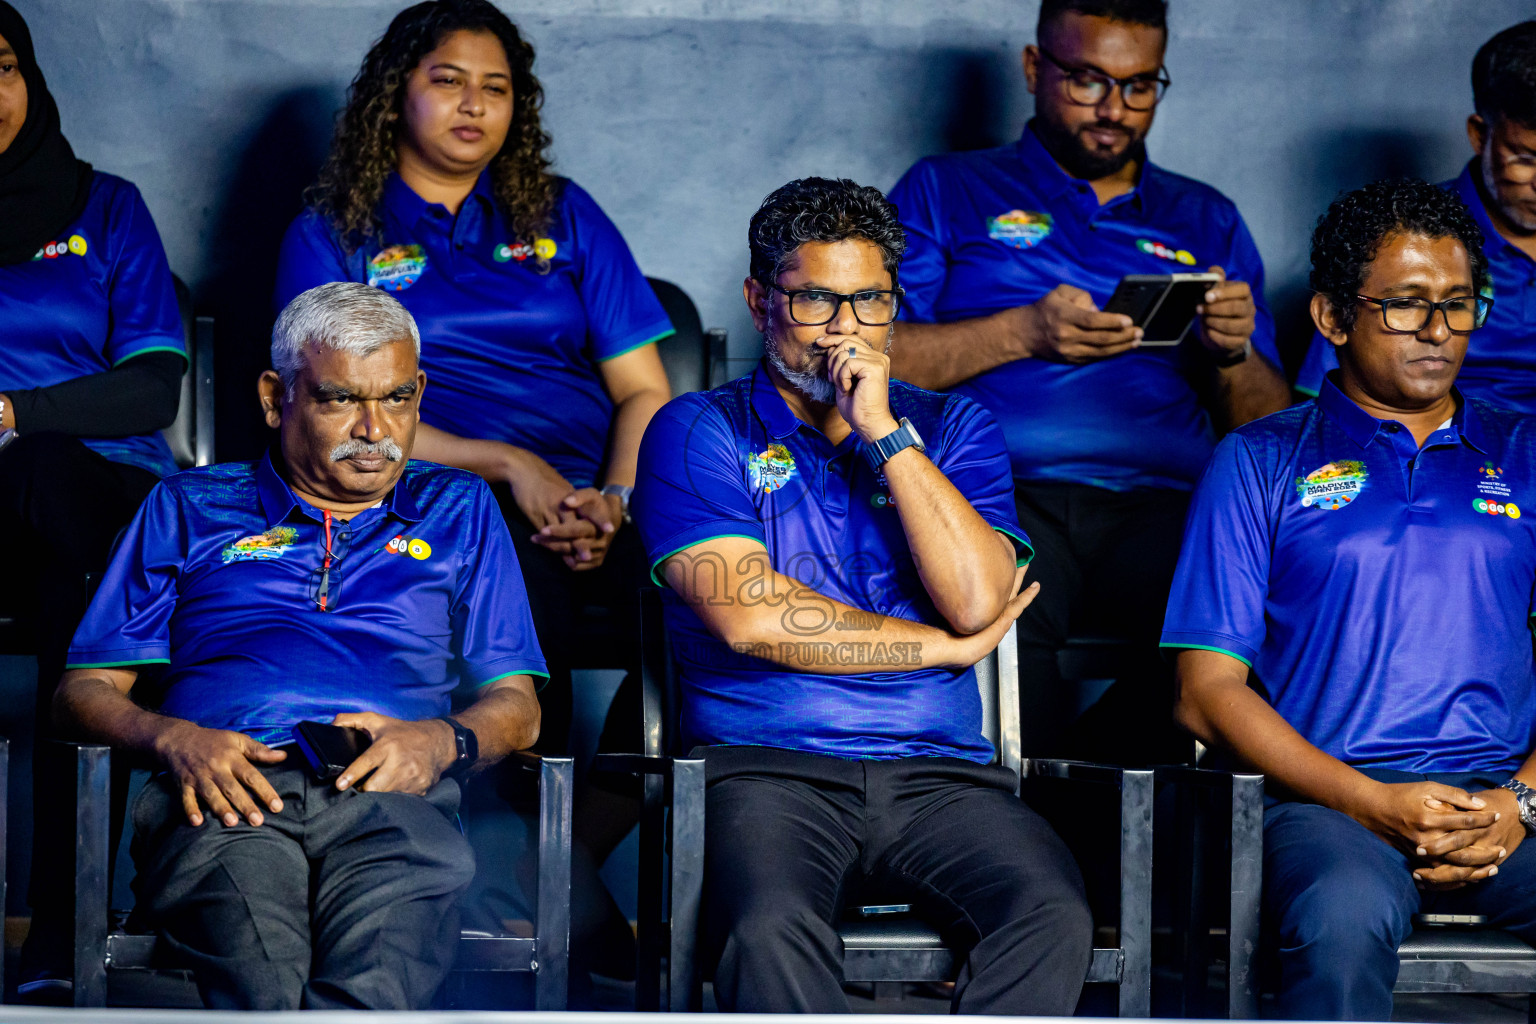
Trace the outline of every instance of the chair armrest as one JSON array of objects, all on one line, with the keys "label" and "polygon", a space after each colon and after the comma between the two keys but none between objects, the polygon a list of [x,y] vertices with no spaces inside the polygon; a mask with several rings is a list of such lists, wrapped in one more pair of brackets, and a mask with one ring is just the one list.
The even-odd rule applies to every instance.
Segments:
[{"label": "chair armrest", "polygon": [[1119,1016],[1150,1017],[1153,845],[1154,772],[1149,769],[1133,769],[1078,761],[1030,758],[1023,763],[1024,778],[1077,787],[1113,788],[1118,790],[1120,892],[1118,929],[1123,965],[1120,978]]},{"label": "chair armrest", "polygon": [[537,884],[534,930],[535,1010],[565,1010],[568,1002],[571,901],[572,812],[574,781],[574,760],[569,757],[547,757],[520,750],[509,756],[526,769],[539,772],[539,807],[536,876]]},{"label": "chair armrest", "polygon": [[[1155,769],[1156,786],[1173,788],[1174,836],[1179,848],[1166,883],[1180,896],[1174,912],[1175,939],[1184,949],[1185,1000],[1184,1015],[1202,1016],[1205,1007],[1193,1005],[1207,985],[1212,925],[1226,924],[1226,1014],[1233,1019],[1252,1019],[1258,1016],[1258,981],[1256,973],[1262,882],[1264,775],[1248,772],[1232,772],[1179,766],[1160,766]],[[1227,864],[1213,877],[1207,869],[1212,850],[1222,850]],[[1212,882],[1220,887],[1215,909],[1207,906]]]},{"label": "chair armrest", "polygon": [[72,757],[74,769],[73,806],[75,824],[74,871],[75,883],[73,937],[74,1006],[106,1006],[106,964],[109,923],[111,748],[100,745],[47,740],[45,745]]}]

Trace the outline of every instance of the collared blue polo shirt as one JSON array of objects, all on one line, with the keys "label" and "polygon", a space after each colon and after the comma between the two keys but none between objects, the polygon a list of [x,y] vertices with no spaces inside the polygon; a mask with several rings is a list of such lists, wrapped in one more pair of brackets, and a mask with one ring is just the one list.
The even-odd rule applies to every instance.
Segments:
[{"label": "collared blue polo shirt", "polygon": [[[1494,302],[1484,325],[1468,336],[1467,352],[1455,384],[1463,394],[1527,414],[1536,414],[1536,262],[1498,233],[1477,190],[1473,160],[1458,177],[1441,185],[1461,198],[1482,231]],[[1326,372],[1338,368],[1336,348],[1316,331],[1297,379],[1296,390],[1316,395]],[[1362,307],[1361,315],[1381,315],[1370,307]]]},{"label": "collared blue polo shirt", "polygon": [[[171,272],[154,221],[134,184],[96,170],[84,211],[29,261],[0,267],[0,391],[41,388],[104,372],[130,358],[154,351],[174,352],[186,358],[184,333]],[[111,438],[79,438],[84,444],[108,458],[164,476],[177,470],[168,446],[159,433]]]},{"label": "collared blue polo shirt", "polygon": [[[590,196],[573,182],[564,181],[548,236],[526,242],[512,237],[495,203],[488,171],[454,217],[444,206],[423,200],[395,174],[386,183],[380,209],[382,232],[349,255],[325,218],[310,209],[291,225],[280,252],[276,298],[279,310],[307,288],[338,280],[361,281],[390,292],[414,315],[422,336],[422,365],[430,379],[421,404],[422,421],[461,437],[505,442],[535,452],[577,487],[600,483],[614,410],[601,378],[600,363],[673,334],[673,328],[619,232]],[[548,260],[547,271],[536,267],[540,254]]]},{"label": "collared blue polo shirt", "polygon": [[130,524],[69,650],[69,668],[166,664],[160,711],[208,727],[244,732],[267,744],[290,743],[292,726],[303,719],[327,722],[338,713],[371,711],[399,719],[420,720],[449,713],[451,692],[517,674],[546,675],[512,541],[487,484],[470,473],[412,461],[385,501],[343,523],[332,519],[332,566],[326,586],[328,610],[318,604],[325,545],[324,514],[295,495],[267,457],[258,462],[223,464],[181,472],[158,485]]},{"label": "collared blue polo shirt", "polygon": [[1467,397],[1450,426],[1434,431],[1420,449],[1405,426],[1369,416],[1328,380],[1318,398],[1240,427],[1221,442],[1194,495],[1162,637],[1163,646],[1217,650],[1250,664],[1276,710],[1312,744],[1352,766],[1417,772],[1514,771],[1532,750],[1536,703],[1530,623],[1536,567],[1536,427],[1528,418]]},{"label": "collared blue polo shirt", "polygon": [[[674,597],[667,602],[668,623],[683,696],[683,731],[691,744],[761,745],[848,758],[950,756],[988,762],[993,749],[982,733],[981,708],[974,671],[919,667],[917,645],[883,640],[869,618],[834,622],[826,597],[872,613],[948,628],[924,588],[883,476],[870,469],[853,434],[837,445],[795,416],[760,364],[756,372],[711,391],[677,397],[653,417],[642,443],[632,508],[658,584],[661,563],[690,546],[729,535],[763,542],[772,568],[806,586],[785,603],[786,627],[804,638],[799,657],[872,666],[868,673],[837,675],[798,672],[731,647],[712,635],[691,608]],[[1032,552],[1015,515],[1011,480],[1000,433],[989,415],[971,401],[891,381],[892,414],[910,419],[927,445],[927,455],[988,523],[1011,538],[1022,563]],[[715,569],[707,558],[692,563],[704,594]],[[718,595],[720,599],[754,599],[750,583],[740,595]]]},{"label": "collared blue polo shirt", "polygon": [[[948,323],[1035,303],[1061,283],[1084,289],[1102,309],[1123,275],[1202,272],[1212,265],[1224,266],[1229,278],[1250,283],[1257,307],[1253,349],[1278,367],[1274,328],[1264,297],[1264,270],[1257,248],[1234,204],[1213,188],[1145,162],[1136,189],[1101,206],[1090,185],[1065,173],[1027,127],[1016,145],[923,158],[890,191],[910,243],[899,275],[906,292],[901,317],[918,323]],[[1121,491],[1142,488],[1191,489],[1215,444],[1212,423],[1197,396],[1186,360],[1202,360],[1192,339],[1179,347],[1142,349],[1081,366],[1030,358],[1003,364],[954,388],[989,409],[1002,427],[1016,480],[1081,483]]]}]

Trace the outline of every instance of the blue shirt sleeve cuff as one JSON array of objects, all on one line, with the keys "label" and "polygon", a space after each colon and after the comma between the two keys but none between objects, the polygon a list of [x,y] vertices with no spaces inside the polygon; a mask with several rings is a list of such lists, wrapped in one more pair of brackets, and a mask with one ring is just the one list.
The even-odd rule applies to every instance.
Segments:
[{"label": "blue shirt sleeve cuff", "polygon": [[1159,647],[1172,648],[1206,650],[1224,654],[1241,661],[1251,669],[1257,656],[1257,650],[1243,641],[1229,635],[1220,633],[1164,630]]},{"label": "blue shirt sleeve cuff", "polygon": [[549,675],[545,661],[523,657],[519,658],[502,659],[482,665],[471,666],[469,672],[470,677],[476,680],[476,688],[482,688],[501,679],[516,675],[527,675],[547,679]]},{"label": "blue shirt sleeve cuff", "polygon": [[983,520],[996,531],[1007,537],[1014,547],[1016,556],[1016,566],[1025,566],[1034,558],[1034,550],[1032,546],[1024,537],[1021,530],[1015,525],[1002,523],[984,515]]},{"label": "blue shirt sleeve cuff", "polygon": [[642,329],[633,332],[604,346],[597,356],[598,362],[604,362],[652,344],[676,333],[675,327],[667,320],[648,325]]},{"label": "blue shirt sleeve cuff", "polygon": [[65,669],[76,669],[112,667],[128,667],[147,664],[164,664],[170,662],[170,650],[166,644],[124,648],[81,649],[72,647],[69,651]]},{"label": "blue shirt sleeve cuff", "polygon": [[653,548],[660,553],[651,560],[650,571],[651,580],[659,586],[666,587],[668,583],[659,574],[660,565],[682,551],[709,540],[736,536],[766,545],[760,521],[754,520],[716,520],[691,524],[689,529],[674,534]]}]

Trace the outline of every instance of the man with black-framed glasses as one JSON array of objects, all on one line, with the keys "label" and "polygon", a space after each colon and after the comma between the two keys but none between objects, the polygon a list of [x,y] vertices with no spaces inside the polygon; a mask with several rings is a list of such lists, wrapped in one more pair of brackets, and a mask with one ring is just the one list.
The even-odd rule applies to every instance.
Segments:
[{"label": "man with black-framed glasses", "polygon": [[1464,354],[1487,318],[1490,303],[1477,289],[1487,269],[1479,226],[1457,195],[1419,180],[1376,182],[1338,198],[1319,221],[1312,243],[1312,317],[1340,361],[1314,399],[1240,428],[1221,441],[1195,493],[1161,642],[1177,652],[1178,721],[1218,753],[1267,775],[1263,865],[1266,932],[1277,938],[1282,1016],[1306,1020],[1386,1020],[1391,1016],[1399,949],[1418,913],[1477,914],[1529,941],[1536,940],[1536,845],[1522,842],[1536,827],[1536,680],[1530,626],[1536,605],[1536,420],[1460,393],[1454,385]]},{"label": "man with black-framed glasses", "polygon": [[[1464,202],[1482,230],[1489,273],[1483,290],[1496,300],[1486,325],[1470,341],[1457,386],[1463,393],[1529,414],[1536,414],[1536,19],[1508,27],[1488,40],[1473,58],[1471,76],[1474,111],[1467,119],[1467,137],[1474,154],[1457,177],[1441,184]],[[1326,373],[1338,365],[1333,346],[1321,333],[1315,334],[1295,384],[1298,392],[1317,395]]]},{"label": "man with black-framed glasses", "polygon": [[[1236,207],[1218,191],[1150,163],[1144,142],[1171,78],[1165,67],[1166,0],[1043,0],[1036,44],[1024,48],[1023,66],[1036,111],[1017,145],[927,158],[915,165],[890,193],[912,241],[901,271],[906,293],[892,370],[901,380],[972,397],[997,417],[1009,445],[1020,522],[1038,540],[1040,599],[1020,620],[1020,674],[1026,738],[1030,751],[1136,764],[1182,758],[1178,736],[1157,724],[1169,718],[1171,675],[1156,652],[1156,640],[1191,489],[1220,432],[1283,407],[1289,400],[1264,299],[1262,260]],[[1183,345],[1144,348],[1129,316],[1102,311],[1124,275],[1209,271],[1225,278],[1211,288]],[[1071,697],[1056,660],[1069,636],[1109,634],[1134,646],[1117,686],[1069,731]]]},{"label": "man with black-framed glasses", "polygon": [[701,935],[721,1009],[756,1012],[847,1012],[837,920],[854,890],[873,903],[911,903],[966,954],[952,997],[956,1013],[1069,1015],[1078,1000],[1090,954],[1091,923],[1077,868],[1059,836],[1015,794],[1017,774],[998,762],[984,733],[974,665],[996,646],[1039,588],[1022,585],[1031,547],[1014,518],[1005,449],[992,417],[967,398],[934,394],[890,378],[887,356],[900,295],[896,272],[905,243],[895,210],[878,190],[846,180],[810,178],[790,182],[765,199],[749,226],[751,269],[742,294],[764,340],[765,360],[754,373],[712,390],[677,397],[653,417],[641,446],[633,509],[655,580],[668,586],[667,623],[678,672],[685,739],[706,762],[706,853]]},{"label": "man with black-framed glasses", "polygon": [[[454,822],[462,779],[536,740],[540,719],[533,678],[547,675],[510,536],[487,484],[473,474],[428,463],[409,464],[426,377],[418,365],[420,337],[413,319],[394,297],[361,283],[331,283],[308,290],[290,301],[273,329],[273,366],[258,382],[262,408],[279,441],[263,460],[190,469],[157,485],[129,527],[73,642],[53,709],[60,726],[158,765],[133,808],[137,923],[158,934],[169,959],[190,969],[211,1008],[426,1008],[452,963],[458,936],[458,899],[474,875],[473,853]],[[310,767],[296,745],[295,726],[306,720],[361,730],[366,747],[332,779]],[[142,708],[129,696],[148,668],[156,670],[157,710]],[[455,690],[471,701],[450,715]]]}]

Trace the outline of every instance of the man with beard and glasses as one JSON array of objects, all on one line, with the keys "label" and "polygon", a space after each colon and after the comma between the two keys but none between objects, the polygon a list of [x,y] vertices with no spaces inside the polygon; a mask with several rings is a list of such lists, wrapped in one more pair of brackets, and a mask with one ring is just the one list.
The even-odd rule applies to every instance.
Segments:
[{"label": "man with beard and glasses", "polygon": [[[1458,177],[1442,184],[1469,208],[1483,235],[1488,276],[1481,286],[1482,293],[1495,300],[1486,324],[1472,337],[1456,385],[1462,392],[1529,415],[1536,412],[1536,19],[1502,30],[1479,48],[1472,65],[1474,112],[1467,120],[1467,133],[1474,155]],[[1315,334],[1297,380],[1297,391],[1317,395],[1327,372],[1339,366],[1336,349],[1321,333]]]},{"label": "man with beard and glasses", "polygon": [[[61,727],[160,765],[132,809],[137,925],[158,933],[169,960],[189,967],[212,1008],[425,1008],[451,965],[458,933],[457,899],[473,876],[473,856],[454,822],[461,778],[535,742],[540,722],[532,677],[546,674],[510,537],[487,484],[469,472],[423,463],[408,464],[424,385],[416,324],[396,299],[361,283],[334,283],[303,292],[286,307],[273,330],[273,365],[258,382],[262,407],[280,442],[261,462],[212,466],[176,475],[154,488],[128,529],[72,644],[53,710]],[[306,720],[359,729],[367,746],[333,781],[316,777],[295,745],[295,725]],[[132,690],[151,669],[159,708],[152,712],[134,702]],[[450,717],[450,695],[459,689],[474,699]]]},{"label": "man with beard and glasses", "polygon": [[957,1013],[1066,1015],[1076,1004],[1090,956],[1091,923],[1076,865],[1059,837],[1013,793],[1018,777],[992,761],[973,666],[993,649],[1040,588],[1021,588],[1030,547],[1014,516],[1006,450],[992,416],[966,397],[935,394],[891,379],[886,355],[901,296],[895,273],[906,243],[894,209],[877,190],[843,180],[809,178],[789,183],[765,199],[750,226],[751,271],[743,292],[767,356],[755,372],[719,388],[674,399],[653,418],[642,443],[633,509],[656,579],[672,590],[666,612],[681,684],[683,732],[706,762],[707,820],[703,940],[723,1009],[756,1012],[847,1012],[837,918],[851,889],[877,900],[916,904],[944,933],[969,949],[953,995]]},{"label": "man with beard and glasses", "polygon": [[[1022,698],[1028,751],[1143,764],[1184,753],[1169,720],[1172,678],[1155,647],[1191,491],[1219,432],[1283,408],[1289,400],[1264,299],[1261,257],[1234,204],[1213,189],[1148,162],[1144,141],[1169,78],[1163,63],[1167,33],[1165,0],[1043,0],[1035,44],[1024,48],[1023,69],[1036,111],[1017,144],[920,160],[890,192],[912,243],[900,271],[907,292],[892,371],[903,380],[972,398],[996,416],[1008,444],[1019,519],[1035,543],[1043,595],[1018,623]],[[1102,311],[1122,277],[1211,270],[1225,278],[1206,293],[1194,329],[1180,346],[1143,348],[1131,317]],[[1131,642],[1134,651],[1116,687],[1070,731],[1058,656],[1068,636],[1103,633]]]}]

